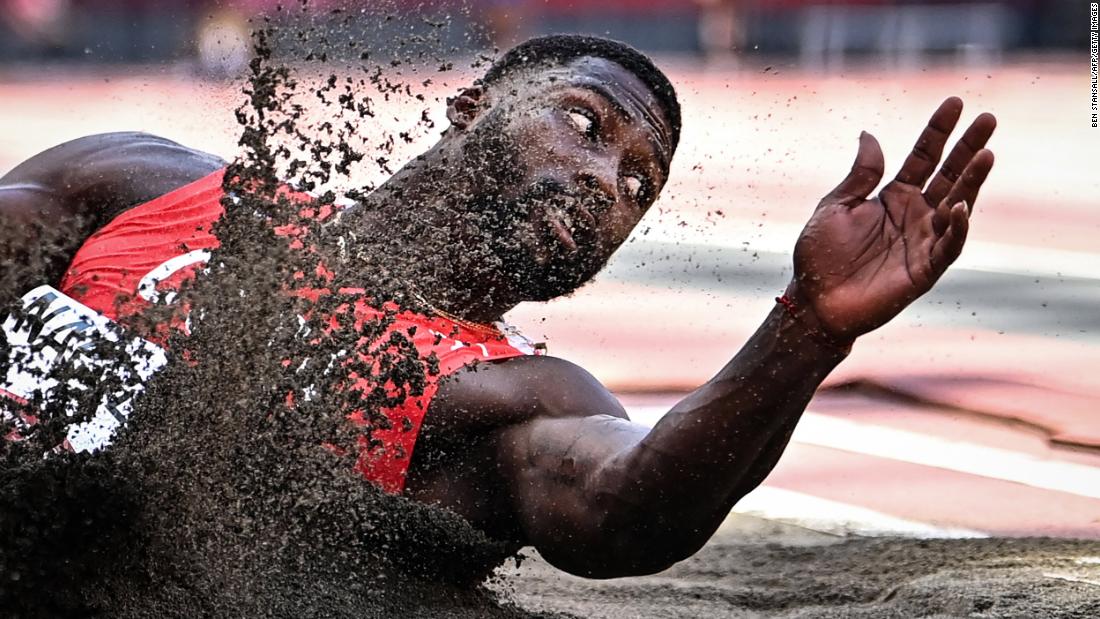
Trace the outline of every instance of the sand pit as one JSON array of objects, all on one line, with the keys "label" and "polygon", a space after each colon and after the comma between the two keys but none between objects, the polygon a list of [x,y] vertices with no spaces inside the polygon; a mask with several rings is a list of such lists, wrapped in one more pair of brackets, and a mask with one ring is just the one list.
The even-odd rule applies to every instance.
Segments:
[{"label": "sand pit", "polygon": [[1087,618],[1100,616],[1100,543],[1046,538],[1011,538],[956,540],[927,540],[888,538],[843,538],[746,516],[734,516],[697,555],[656,576],[605,581],[585,580],[568,576],[535,558],[511,570],[498,587],[526,610],[569,613],[581,617],[611,619],[634,617],[688,618],[703,617],[1038,617]]}]

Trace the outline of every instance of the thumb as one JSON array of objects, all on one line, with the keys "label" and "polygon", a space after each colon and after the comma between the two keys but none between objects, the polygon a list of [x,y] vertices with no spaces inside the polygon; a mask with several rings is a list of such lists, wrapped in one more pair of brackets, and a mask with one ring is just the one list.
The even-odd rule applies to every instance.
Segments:
[{"label": "thumb", "polygon": [[864,201],[867,197],[879,184],[884,174],[884,160],[881,148],[876,138],[864,130],[860,135],[859,142],[859,149],[854,163],[847,177],[823,199],[822,203],[840,203],[849,206],[855,206]]}]

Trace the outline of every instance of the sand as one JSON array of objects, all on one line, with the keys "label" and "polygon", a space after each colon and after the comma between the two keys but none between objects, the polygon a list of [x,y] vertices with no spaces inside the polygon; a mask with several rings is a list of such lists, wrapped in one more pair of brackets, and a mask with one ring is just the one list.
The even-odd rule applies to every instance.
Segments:
[{"label": "sand", "polygon": [[733,516],[698,554],[660,574],[647,577],[597,581],[574,578],[555,569],[536,557],[506,572],[507,578],[499,588],[525,609],[571,613],[581,617],[614,619],[630,617],[690,618],[701,617],[1043,617],[1088,618],[1100,616],[1100,542],[1044,538],[1014,538],[931,540],[888,538],[839,537],[746,516]]}]

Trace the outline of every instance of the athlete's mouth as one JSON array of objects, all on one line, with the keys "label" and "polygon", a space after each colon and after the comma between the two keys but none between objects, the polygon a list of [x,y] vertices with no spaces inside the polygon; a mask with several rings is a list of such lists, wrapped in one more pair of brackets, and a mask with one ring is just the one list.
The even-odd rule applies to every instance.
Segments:
[{"label": "athlete's mouth", "polygon": [[563,192],[543,200],[540,209],[550,236],[554,239],[571,255],[584,248],[592,245],[595,239],[597,220],[584,199]]},{"label": "athlete's mouth", "polygon": [[534,234],[534,253],[536,261],[541,264],[556,259],[576,260],[586,251],[595,247],[598,241],[597,227],[598,222],[593,212],[610,204],[610,200],[597,192],[582,191],[574,192],[558,182],[545,180],[534,185],[518,202],[527,214],[529,224]]},{"label": "athlete's mouth", "polygon": [[548,205],[544,207],[544,213],[545,219],[553,235],[569,253],[573,253],[577,251],[578,247],[577,243],[573,236],[574,226],[573,218],[567,210],[557,205]]}]

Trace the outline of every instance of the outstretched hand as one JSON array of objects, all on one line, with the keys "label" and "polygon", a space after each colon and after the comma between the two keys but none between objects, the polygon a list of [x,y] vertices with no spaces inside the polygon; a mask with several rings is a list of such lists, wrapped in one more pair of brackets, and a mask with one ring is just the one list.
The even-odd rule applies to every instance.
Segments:
[{"label": "outstretched hand", "polygon": [[794,253],[794,277],[786,295],[805,308],[803,316],[819,330],[838,341],[849,341],[882,325],[931,288],[961,253],[967,234],[969,217],[979,191],[995,162],[992,152],[984,148],[996,125],[995,116],[983,112],[973,122],[934,175],[946,143],[961,114],[963,102],[953,96],[940,104],[895,178],[883,187],[877,197],[867,198],[884,177],[884,157],[876,138],[863,131],[856,160],[848,176],[831,192],[823,198],[798,239]]}]

